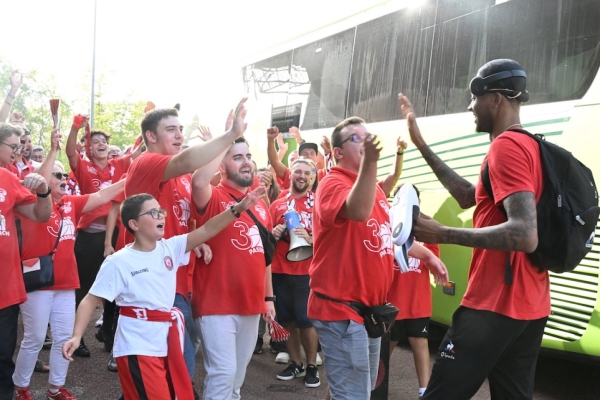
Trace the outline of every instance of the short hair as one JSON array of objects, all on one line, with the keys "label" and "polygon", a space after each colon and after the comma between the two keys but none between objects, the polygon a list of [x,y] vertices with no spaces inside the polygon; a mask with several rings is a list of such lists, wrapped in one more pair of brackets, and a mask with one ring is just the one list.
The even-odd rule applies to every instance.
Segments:
[{"label": "short hair", "polygon": [[36,145],[37,146],[33,146],[32,151],[32,152],[41,151],[42,151],[43,153],[44,149],[42,146]]},{"label": "short hair", "polygon": [[[62,169],[63,173],[64,172],[66,171],[64,166],[62,162],[58,160],[56,160],[54,164],[54,166],[57,166]],[[36,167],[35,168],[33,172],[38,173],[39,173],[40,167],[41,169],[42,164],[41,164]]]},{"label": "short hair", "polygon": [[123,224],[128,231],[135,236],[135,232],[129,225],[129,220],[137,220],[142,208],[143,204],[147,201],[153,200],[155,198],[151,195],[146,193],[134,195],[125,199],[121,205],[120,210],[121,220]]},{"label": "short hair", "polygon": [[[347,118],[341,122],[337,125],[335,127],[331,135],[331,144],[332,148],[340,147],[342,144],[341,132],[346,126],[353,125],[363,124],[366,122],[362,118],[355,116]],[[335,156],[336,162],[339,160]]]},{"label": "short hair", "polygon": [[3,141],[9,137],[13,135],[15,135],[18,137],[22,136],[24,133],[23,129],[19,126],[11,123],[0,123],[0,141]]},{"label": "short hair", "polygon": [[92,136],[100,135],[104,136],[108,144],[110,141],[111,137],[112,136],[107,133],[103,131],[99,130],[92,130],[90,133],[90,140],[94,137]]},{"label": "short hair", "polygon": [[161,120],[171,116],[178,117],[178,113],[177,109],[173,108],[162,108],[160,109],[154,109],[148,112],[143,116],[140,124],[142,137],[145,145],[148,146],[148,140],[145,134],[148,130],[156,134],[157,132],[157,128]]},{"label": "short hair", "polygon": [[242,136],[238,138],[234,140],[234,141],[231,145],[227,150],[226,155],[228,154],[232,146],[239,143],[243,143],[247,145],[249,148],[249,144],[248,141],[244,138],[246,137]]}]

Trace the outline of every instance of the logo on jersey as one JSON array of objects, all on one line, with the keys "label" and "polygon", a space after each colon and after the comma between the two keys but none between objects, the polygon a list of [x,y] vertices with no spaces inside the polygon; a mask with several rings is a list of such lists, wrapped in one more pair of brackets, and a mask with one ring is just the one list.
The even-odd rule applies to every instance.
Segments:
[{"label": "logo on jersey", "polygon": [[4,216],[3,216],[0,211],[0,236],[10,236],[10,232],[6,230],[6,220]]},{"label": "logo on jersey", "polygon": [[91,166],[87,166],[87,169],[89,173],[94,175],[98,175],[98,174],[97,170],[93,167]]},{"label": "logo on jersey", "polygon": [[61,222],[55,213],[52,212],[51,219],[55,219],[55,227],[51,226],[46,227],[48,231],[52,236],[57,237],[60,235],[59,243],[65,240],[75,240],[76,229],[74,224],[69,216],[64,218],[62,221],[62,230],[61,227]]},{"label": "logo on jersey", "polygon": [[0,189],[0,202],[4,202],[6,198],[7,192],[7,191],[1,188]]},{"label": "logo on jersey", "polygon": [[265,209],[261,206],[259,205],[255,205],[254,210],[259,213],[261,219],[264,220],[266,219],[266,213]]},{"label": "logo on jersey", "polygon": [[386,255],[393,255],[393,249],[391,237],[391,227],[389,222],[387,221],[381,224],[373,218],[366,222],[367,227],[371,228],[371,238],[367,240],[362,240],[365,246],[370,252],[379,253],[380,257],[384,257]]},{"label": "logo on jersey", "polygon": [[191,213],[190,200],[184,197],[184,198],[180,197],[178,192],[174,187],[173,192],[175,203],[172,208],[175,215],[179,221],[179,226],[186,227],[188,226],[188,221],[190,217]]},{"label": "logo on jersey", "polygon": [[384,200],[380,200],[379,203],[381,207],[385,210],[388,215],[390,209],[389,204],[385,201]]},{"label": "logo on jersey", "polygon": [[249,252],[249,254],[260,253],[264,253],[263,245],[257,225],[248,226],[248,224],[242,221],[237,221],[233,224],[234,228],[239,229],[239,237],[231,239],[233,246],[240,250]]},{"label": "logo on jersey", "polygon": [[187,193],[191,193],[191,187],[190,183],[187,179],[182,177],[181,179],[180,177],[180,181],[184,186],[187,192]]},{"label": "logo on jersey", "polygon": [[112,184],[112,180],[110,180],[103,182],[99,179],[92,179],[92,182],[93,184],[96,188],[99,191],[111,185]]},{"label": "logo on jersey", "polygon": [[173,269],[173,261],[171,257],[169,256],[165,256],[164,259],[164,263],[166,268],[170,271],[174,270]]},{"label": "logo on jersey", "polygon": [[62,204],[61,208],[63,211],[63,212],[68,214],[69,213],[72,211],[72,206],[70,201],[68,201]]}]

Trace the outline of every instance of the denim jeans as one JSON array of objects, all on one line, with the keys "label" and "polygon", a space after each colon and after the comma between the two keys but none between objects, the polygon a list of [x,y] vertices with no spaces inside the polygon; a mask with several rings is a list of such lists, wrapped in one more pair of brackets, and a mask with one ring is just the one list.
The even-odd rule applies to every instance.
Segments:
[{"label": "denim jeans", "polygon": [[197,334],[197,329],[192,316],[191,307],[191,303],[187,300],[182,295],[177,293],[175,297],[174,306],[180,309],[184,315],[186,330],[185,329],[184,348],[183,355],[190,378],[193,381],[195,370],[195,351],[192,340],[192,335],[196,340]]}]

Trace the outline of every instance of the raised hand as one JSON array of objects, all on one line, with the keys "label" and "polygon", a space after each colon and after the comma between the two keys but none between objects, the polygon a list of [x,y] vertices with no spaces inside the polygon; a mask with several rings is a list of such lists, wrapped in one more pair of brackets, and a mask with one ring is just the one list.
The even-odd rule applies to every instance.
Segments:
[{"label": "raised hand", "polygon": [[330,153],[331,151],[331,143],[329,137],[328,137],[325,135],[323,135],[322,140],[320,144],[326,154]]},{"label": "raised hand", "polygon": [[198,136],[201,140],[206,141],[211,140],[213,136],[210,130],[207,126],[202,126],[201,124],[198,128],[199,132],[200,132]]},{"label": "raised hand", "polygon": [[225,129],[225,131],[227,131],[232,128],[231,127],[233,123],[234,113],[234,109],[230,110],[230,111],[226,120]]},{"label": "raised hand", "polygon": [[73,119],[73,126],[78,130],[82,128],[87,126],[89,118],[85,115],[77,114],[79,115],[74,116]]},{"label": "raised hand", "polygon": [[284,142],[282,133],[279,133],[279,135],[277,135],[277,141],[278,147],[280,152],[286,153],[288,149],[288,144]]},{"label": "raised hand", "polygon": [[241,205],[244,209],[245,210],[247,210],[255,205],[262,197],[266,192],[266,188],[263,186],[259,186],[250,193],[242,200]]},{"label": "raised hand", "polygon": [[156,105],[151,101],[147,101],[144,111],[146,113],[156,108]]},{"label": "raised hand", "polygon": [[268,188],[270,187],[273,177],[270,171],[266,170],[268,171],[261,171],[259,177],[259,185]]},{"label": "raised hand", "polygon": [[17,93],[15,92],[19,89],[23,82],[23,74],[18,71],[20,70],[16,69],[11,71],[11,73],[9,78],[11,87],[10,92]]},{"label": "raised hand", "polygon": [[10,116],[9,121],[10,122],[24,122],[25,120],[25,118],[22,112],[18,111],[16,111]]},{"label": "raised hand", "polygon": [[403,117],[406,118],[411,140],[416,147],[419,148],[427,144],[426,143],[421,134],[416,121],[416,115],[413,106],[407,97],[400,93],[398,95],[398,99],[401,104],[400,108],[402,113]]},{"label": "raised hand", "polygon": [[368,134],[364,139],[362,143],[362,152],[365,162],[376,162],[379,160],[382,149],[381,144],[376,135]]},{"label": "raised hand", "polygon": [[399,152],[403,152],[406,150],[407,146],[407,142],[404,141],[400,135],[397,140],[397,148]]},{"label": "raised hand", "polygon": [[51,133],[51,149],[57,151],[61,149],[61,142],[62,136],[58,130],[59,129],[53,129]]},{"label": "raised hand", "polygon": [[297,127],[293,126],[291,127],[290,127],[289,131],[291,135],[291,136],[295,138],[298,144],[300,144],[302,140],[299,129]]},{"label": "raised hand", "polygon": [[232,132],[236,140],[243,135],[247,127],[247,123],[244,121],[247,111],[244,104],[247,100],[247,97],[245,97],[240,100],[233,114],[233,119],[231,127],[228,131]]},{"label": "raised hand", "polygon": [[267,131],[267,135],[269,139],[271,139],[276,140],[279,134],[280,134],[279,130],[277,126],[273,126],[272,128],[268,128]]}]

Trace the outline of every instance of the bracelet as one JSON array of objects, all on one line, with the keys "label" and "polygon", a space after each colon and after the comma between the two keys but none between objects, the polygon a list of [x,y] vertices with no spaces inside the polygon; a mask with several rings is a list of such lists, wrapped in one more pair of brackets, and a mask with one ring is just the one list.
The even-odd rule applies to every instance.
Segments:
[{"label": "bracelet", "polygon": [[306,143],[306,140],[304,139],[299,143],[302,144]]},{"label": "bracelet", "polygon": [[396,154],[399,156],[401,156],[405,153],[403,152],[398,152]]},{"label": "bracelet", "polygon": [[267,302],[265,301],[270,301],[275,302],[276,300],[276,296],[266,296],[264,301]]},{"label": "bracelet", "polygon": [[47,198],[51,192],[51,190],[49,186],[48,185],[48,189],[46,193],[41,194],[37,192],[36,193],[37,197],[43,198]]},{"label": "bracelet", "polygon": [[236,217],[234,218],[238,218],[242,215],[240,213],[235,210],[234,205],[232,205],[231,207],[230,205],[230,209],[231,213]]},{"label": "bracelet", "polygon": [[8,91],[7,96],[8,96],[14,99],[15,99],[15,96],[13,95],[9,92]]}]

